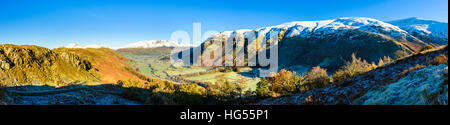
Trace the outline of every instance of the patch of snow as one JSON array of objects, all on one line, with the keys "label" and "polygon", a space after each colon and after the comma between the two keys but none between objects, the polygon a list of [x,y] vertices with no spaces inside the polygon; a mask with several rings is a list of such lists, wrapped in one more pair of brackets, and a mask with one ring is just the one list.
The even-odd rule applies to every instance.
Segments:
[{"label": "patch of snow", "polygon": [[75,43],[71,43],[73,44],[69,44],[68,46],[63,46],[66,48],[110,48],[106,46],[101,44],[93,44],[87,45]]},{"label": "patch of snow", "polygon": [[403,29],[411,34],[416,36],[417,37],[430,37],[428,42],[432,42],[441,41],[441,44],[448,44],[448,23],[439,22],[430,20],[425,20],[413,17],[414,18],[410,18],[399,20],[392,21],[388,22],[399,27]]},{"label": "patch of snow", "polygon": [[178,43],[167,40],[152,40],[148,41],[141,41],[134,43],[128,45],[122,48],[149,48],[166,47],[194,47],[197,45],[192,45],[188,44]]},{"label": "patch of snow", "polygon": [[[229,31],[225,31],[212,36],[207,40],[220,37],[221,38],[228,38],[236,36],[236,34],[243,34],[244,37],[249,39],[254,37],[257,35],[264,35],[268,36],[268,32],[275,31],[281,32],[286,31],[285,37],[309,37],[313,35],[325,37],[325,36],[330,34],[334,34],[341,31],[357,29],[373,33],[381,34],[386,35],[393,37],[404,37],[408,35],[408,32],[405,31],[396,26],[375,19],[362,17],[346,17],[342,18],[328,20],[316,21],[297,21],[286,23],[280,25],[260,28],[259,29],[251,30],[245,29],[241,30]],[[270,39],[267,36],[266,39]]]}]

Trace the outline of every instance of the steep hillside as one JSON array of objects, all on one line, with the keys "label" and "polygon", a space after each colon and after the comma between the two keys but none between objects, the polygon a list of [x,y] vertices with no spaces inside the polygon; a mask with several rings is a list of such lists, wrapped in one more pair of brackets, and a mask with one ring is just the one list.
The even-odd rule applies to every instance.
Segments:
[{"label": "steep hillside", "polygon": [[[219,47],[212,43],[220,42],[223,43],[229,40],[233,40],[233,46],[237,46],[234,50],[224,50],[227,51],[248,51],[246,53],[253,51],[264,51],[257,48],[252,48],[248,46],[253,44],[257,45],[265,40],[267,43],[274,42],[279,48],[279,69],[284,68],[302,73],[314,66],[320,66],[328,69],[328,71],[333,72],[343,65],[344,60],[349,60],[350,55],[355,52],[357,56],[370,62],[375,61],[385,56],[394,58],[403,56],[421,50],[427,44],[413,36],[396,26],[373,19],[353,17],[351,18],[342,18],[330,20],[318,21],[293,22],[275,26],[262,28],[254,30],[246,30],[226,31],[212,36],[201,45],[204,56],[206,48],[213,49]],[[274,40],[269,37],[270,31],[278,31],[279,38]],[[244,47],[238,47],[237,40],[245,40]],[[251,56],[247,55],[249,60],[258,60],[256,55]],[[217,61],[223,61],[220,59],[213,59]],[[196,60],[200,60],[207,57],[203,57]]]},{"label": "steep hillside", "polygon": [[409,18],[400,20],[390,21],[391,24],[395,25],[408,32],[412,35],[422,40],[422,41],[431,43],[439,45],[444,45],[448,44],[448,23],[438,22],[436,21],[419,19],[414,17],[415,18]]},{"label": "steep hillside", "polygon": [[41,85],[45,84],[56,85],[63,85],[69,83],[76,83],[99,82],[99,74],[93,68],[91,63],[75,54],[67,52],[61,52],[53,51],[49,49],[41,47],[25,45],[26,46],[6,45],[0,45],[0,83],[7,86],[28,85]]},{"label": "steep hillside", "polygon": [[77,48],[58,48],[53,50],[56,52],[62,52],[71,53],[79,55],[83,58],[92,62],[92,67],[99,72],[100,76],[100,80],[104,83],[109,83],[107,84],[116,83],[120,80],[125,81],[131,79],[140,80],[138,81],[144,82],[146,77],[137,72],[136,69],[132,68],[128,63],[130,60],[124,57],[117,54],[112,50],[107,48],[89,48],[85,49]]},{"label": "steep hillside", "polygon": [[363,96],[355,100],[353,104],[360,105],[401,105],[405,104],[414,105],[448,105],[448,84],[446,81],[448,78],[448,66],[444,64],[436,66],[431,65],[419,70],[413,71],[406,76],[402,78],[396,82],[389,85],[370,90]]},{"label": "steep hillside", "polygon": [[448,87],[447,83],[448,75],[448,62],[447,64],[448,47],[446,46],[438,50],[420,53],[409,56],[355,77],[349,79],[345,81],[322,88],[316,89],[291,96],[267,99],[256,104],[270,105],[273,104],[288,104],[305,105],[318,104],[322,105],[349,104],[353,104],[358,105],[363,104],[374,105],[372,104],[388,105],[429,104],[439,104],[444,105],[448,104]]}]

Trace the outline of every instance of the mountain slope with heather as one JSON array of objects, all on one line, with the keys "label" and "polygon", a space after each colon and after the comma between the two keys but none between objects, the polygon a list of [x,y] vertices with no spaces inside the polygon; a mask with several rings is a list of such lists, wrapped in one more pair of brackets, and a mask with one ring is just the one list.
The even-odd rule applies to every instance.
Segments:
[{"label": "mountain slope with heather", "polygon": [[103,83],[112,84],[117,83],[118,81],[137,80],[141,82],[144,82],[151,79],[137,72],[136,69],[129,65],[130,60],[124,57],[119,55],[114,51],[110,49],[106,48],[89,48],[85,49],[77,48],[58,48],[53,51],[60,52],[66,52],[76,54],[85,59],[90,61],[92,63],[92,67],[97,71],[101,77],[99,77]]},{"label": "mountain slope with heather", "polygon": [[119,81],[136,80],[141,82],[145,82],[153,79],[147,77],[141,74],[129,65],[130,60],[117,54],[113,50],[106,48],[88,48],[84,49],[78,48],[59,48],[52,50],[37,46],[31,46],[27,45],[23,46],[9,45],[0,45],[0,84],[9,86],[26,85],[61,85],[75,83],[75,84],[84,83],[96,83],[101,84],[106,83],[113,84]]},{"label": "mountain slope with heather", "polygon": [[436,50],[417,53],[383,66],[341,82],[337,83],[321,88],[311,90],[306,92],[283,97],[266,99],[256,104],[269,105],[282,105],[286,104],[305,105],[335,105],[339,104],[352,105],[409,105],[413,104],[420,105],[428,105],[433,104],[448,105],[448,85],[447,81],[448,77],[448,62],[447,64],[448,47],[444,46]]},{"label": "mountain slope with heather", "polygon": [[91,63],[75,54],[66,52],[57,52],[46,48],[35,46],[26,45],[22,46],[10,45],[0,45],[0,83],[6,86],[29,85],[62,85],[70,83],[74,83],[99,82],[99,73],[93,68]]}]

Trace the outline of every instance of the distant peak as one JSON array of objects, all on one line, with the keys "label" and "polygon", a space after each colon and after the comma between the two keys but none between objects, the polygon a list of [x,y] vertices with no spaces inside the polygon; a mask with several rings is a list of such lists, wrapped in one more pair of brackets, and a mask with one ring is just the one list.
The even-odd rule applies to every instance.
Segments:
[{"label": "distant peak", "polygon": [[409,18],[402,19],[390,21],[388,22],[391,23],[397,24],[404,23],[408,23],[423,24],[439,23],[444,23],[442,22],[431,20],[424,19],[416,17],[411,17]]},{"label": "distant peak", "polygon": [[406,18],[406,20],[421,20],[417,17],[409,17],[411,18]]},{"label": "distant peak", "polygon": [[291,37],[298,36],[302,34],[306,35],[312,33],[317,33],[321,35],[326,34],[332,34],[339,31],[346,30],[350,30],[359,29],[376,33],[388,34],[394,36],[401,36],[406,35],[406,31],[403,30],[398,27],[393,25],[376,19],[364,17],[343,17],[341,18],[331,19],[327,20],[311,21],[294,21],[274,26],[264,27],[252,30],[243,30],[225,31],[220,34],[213,35],[212,37],[228,37],[236,33],[241,33],[245,35],[251,35],[253,34],[248,32],[254,32],[260,34],[266,34],[272,31],[276,31],[289,30],[287,37]]},{"label": "distant peak", "polygon": [[166,47],[195,47],[195,45],[186,44],[178,43],[172,41],[166,40],[145,40],[143,41],[139,41],[135,43],[130,44],[122,48],[149,48]]},{"label": "distant peak", "polygon": [[107,46],[100,44],[93,44],[87,45],[76,43],[72,43],[66,46],[63,47],[68,48],[108,48]]}]

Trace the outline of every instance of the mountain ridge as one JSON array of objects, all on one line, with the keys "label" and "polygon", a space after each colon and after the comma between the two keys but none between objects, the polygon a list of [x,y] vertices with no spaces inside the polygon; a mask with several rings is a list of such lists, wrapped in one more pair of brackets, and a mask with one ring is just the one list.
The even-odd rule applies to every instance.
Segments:
[{"label": "mountain ridge", "polygon": [[401,28],[418,38],[425,42],[432,43],[439,45],[443,45],[448,44],[448,23],[441,22],[430,20],[426,20],[415,17],[410,18],[391,21],[388,22]]},{"label": "mountain ridge", "polygon": [[[263,41],[275,42],[279,49],[279,58],[280,64],[279,68],[286,68],[299,71],[301,73],[306,71],[310,68],[316,66],[321,66],[327,68],[332,72],[342,65],[345,59],[347,61],[352,53],[356,53],[358,57],[361,57],[366,60],[372,62],[387,56],[393,57],[405,55],[420,51],[425,46],[430,45],[413,36],[396,26],[374,19],[362,17],[346,17],[337,19],[318,21],[308,21],[292,22],[274,26],[260,28],[252,30],[247,29],[221,32],[210,37],[200,46],[203,53],[199,58],[194,59],[194,61],[199,61],[203,58],[209,58],[204,56],[207,48],[211,51],[220,46],[212,44],[218,42],[224,43],[232,38],[234,47],[239,39],[244,41],[244,47],[237,47],[232,50],[224,50],[227,51],[263,51],[256,48],[250,48],[247,46],[254,43],[258,44]],[[269,36],[270,31],[277,31],[278,35],[278,39],[272,40]],[[257,56],[253,55],[248,57],[249,60],[256,60]],[[216,61],[224,61],[220,59],[212,59]]]},{"label": "mountain ridge", "polygon": [[109,47],[102,44],[91,44],[87,45],[75,43],[72,43],[66,46],[64,46],[62,47],[69,48],[80,48],[84,49],[89,48],[109,48]]},{"label": "mountain ridge", "polygon": [[141,41],[134,43],[132,43],[123,47],[122,47],[118,49],[135,48],[150,48],[167,47],[178,47],[182,48],[195,47],[195,45],[191,45],[187,44],[173,42],[168,40],[149,40],[145,41]]}]

